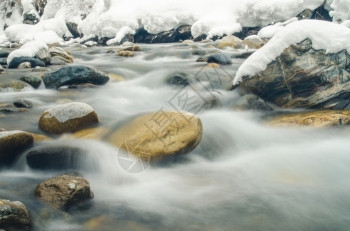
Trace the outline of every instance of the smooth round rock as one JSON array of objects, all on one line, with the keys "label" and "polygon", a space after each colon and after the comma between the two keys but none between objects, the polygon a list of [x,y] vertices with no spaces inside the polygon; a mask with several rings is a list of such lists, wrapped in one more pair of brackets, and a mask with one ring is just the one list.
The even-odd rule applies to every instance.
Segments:
[{"label": "smooth round rock", "polygon": [[41,78],[40,78],[36,76],[30,75],[27,75],[23,76],[19,79],[27,83],[33,87],[33,88],[37,89],[40,85],[42,81]]},{"label": "smooth round rock", "polygon": [[0,134],[0,166],[6,164],[12,163],[19,155],[21,152],[28,148],[33,144],[34,140],[34,139],[31,133],[15,130],[13,131],[1,131]]},{"label": "smooth round rock", "polygon": [[217,63],[223,65],[228,65],[232,64],[232,62],[231,57],[225,54],[219,53],[215,54],[212,54],[208,56],[208,58],[207,62],[210,63]]},{"label": "smooth round rock", "polygon": [[40,170],[66,170],[77,169],[81,166],[81,162],[85,156],[83,150],[77,147],[68,146],[64,145],[50,145],[48,146],[41,146],[35,147],[27,154],[26,158],[28,166],[33,169]]},{"label": "smooth round rock", "polygon": [[55,106],[45,111],[42,115],[39,121],[39,127],[43,130],[50,133],[57,134],[68,133],[77,131],[81,129],[92,125],[98,123],[98,117],[96,113],[93,108],[89,105],[85,103],[78,102],[69,103]]},{"label": "smooth round rock", "polygon": [[18,201],[12,201],[0,199],[0,228],[1,230],[12,231],[27,231],[31,230],[31,219],[28,210],[24,204]]},{"label": "smooth round rock", "polygon": [[44,67],[45,65],[45,63],[38,59],[30,57],[14,57],[11,61],[8,66],[8,68],[17,68],[21,63],[28,62],[32,65],[30,66],[33,67],[39,66]]},{"label": "smooth round rock", "polygon": [[194,149],[199,143],[202,137],[203,130],[201,120],[193,114],[182,112],[175,112],[162,111],[153,113],[140,116],[125,125],[107,137],[107,140],[111,143],[121,148],[127,152],[138,156],[141,160],[152,161],[174,157],[175,155],[188,153]]},{"label": "smooth round rock", "polygon": [[93,193],[90,188],[89,182],[85,179],[81,177],[72,176],[66,175],[55,177],[47,180],[41,183],[36,187],[35,192],[35,196],[41,200],[51,205],[56,208],[61,209],[67,210],[73,206],[90,200],[94,197]]}]

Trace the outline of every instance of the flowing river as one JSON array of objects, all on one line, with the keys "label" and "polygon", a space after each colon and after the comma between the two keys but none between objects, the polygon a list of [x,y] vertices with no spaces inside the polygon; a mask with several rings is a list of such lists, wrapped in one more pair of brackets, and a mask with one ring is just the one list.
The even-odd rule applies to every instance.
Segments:
[{"label": "flowing river", "polygon": [[[69,47],[76,64],[95,67],[107,73],[113,73],[123,77],[125,81],[111,81],[103,86],[93,88],[48,90],[42,86],[37,90],[29,89],[19,92],[0,92],[0,102],[7,102],[19,99],[29,99],[35,106],[28,112],[8,114],[0,119],[0,128],[22,130],[37,133],[44,133],[38,129],[38,121],[43,111],[56,104],[73,101],[86,102],[98,112],[102,127],[112,127],[119,122],[142,113],[164,110],[187,110],[197,115],[203,122],[203,137],[199,146],[176,163],[163,166],[146,166],[135,173],[127,170],[119,158],[117,149],[102,141],[76,139],[69,135],[58,136],[39,145],[65,144],[84,149],[88,158],[82,161],[80,169],[74,170],[90,182],[94,197],[90,202],[73,209],[68,213],[55,211],[38,200],[34,195],[36,184],[65,172],[35,171],[26,166],[25,151],[13,168],[0,171],[0,198],[22,201],[28,208],[32,217],[35,231],[116,230],[226,231],[348,231],[350,226],[350,179],[350,141],[350,129],[346,127],[336,128],[285,128],[268,126],[265,120],[272,112],[245,111],[235,110],[232,104],[240,98],[236,91],[227,91],[237,69],[244,59],[234,58],[232,65],[215,68],[206,67],[203,63],[195,62],[198,57],[195,49],[207,52],[216,51],[205,43],[196,43],[197,48],[185,44],[141,45],[142,51],[132,58],[120,57],[106,52],[112,48],[99,47],[91,48]],[[168,85],[167,78],[177,72],[188,73],[192,82],[188,87]],[[16,70],[9,74],[15,79],[26,71]],[[240,51],[226,50],[233,57],[238,56]]]}]

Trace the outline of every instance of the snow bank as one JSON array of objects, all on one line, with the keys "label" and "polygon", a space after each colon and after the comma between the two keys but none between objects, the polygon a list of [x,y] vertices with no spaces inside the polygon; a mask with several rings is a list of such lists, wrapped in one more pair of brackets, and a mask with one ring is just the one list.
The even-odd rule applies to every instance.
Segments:
[{"label": "snow bank", "polygon": [[333,18],[334,22],[335,21],[341,22],[346,20],[350,20],[350,0],[333,0],[331,7],[333,9],[330,13],[330,14]]},{"label": "snow bank", "polygon": [[[40,38],[38,34],[46,32],[46,34],[41,34],[51,36],[47,40],[52,43],[57,43],[62,41],[62,36],[66,34],[68,30],[65,23],[62,19],[56,18],[47,20],[41,20],[38,24],[34,25],[22,24],[17,24],[9,27],[5,30],[5,34],[10,41],[15,42],[24,43]],[[47,39],[42,37],[40,40],[46,41]]]},{"label": "snow bank", "polygon": [[7,63],[10,64],[11,60],[16,57],[34,57],[39,50],[42,49],[48,49],[48,47],[45,42],[39,41],[30,41],[32,42],[28,42],[25,44],[19,49],[12,51],[9,55],[7,59]]},{"label": "snow bank", "polygon": [[267,65],[278,57],[283,51],[286,48],[293,44],[296,44],[308,38],[312,40],[314,50],[315,49],[324,49],[328,53],[336,53],[346,48],[350,53],[350,45],[349,41],[350,35],[350,29],[344,26],[330,22],[315,20],[302,20],[290,24],[281,29],[266,45],[255,52],[242,64],[238,70],[233,83],[235,85],[241,82],[243,76],[252,76],[266,69]]}]

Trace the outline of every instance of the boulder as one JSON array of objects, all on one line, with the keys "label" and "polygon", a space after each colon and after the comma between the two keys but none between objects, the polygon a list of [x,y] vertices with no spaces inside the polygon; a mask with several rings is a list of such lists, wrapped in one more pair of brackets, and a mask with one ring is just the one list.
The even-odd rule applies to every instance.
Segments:
[{"label": "boulder", "polygon": [[41,183],[36,187],[35,192],[35,196],[41,200],[51,205],[56,208],[60,209],[67,210],[71,207],[90,200],[94,197],[92,192],[90,188],[89,182],[85,179],[81,177],[72,176],[66,175],[55,177],[47,180]]},{"label": "boulder", "polygon": [[7,58],[11,52],[9,50],[5,50],[1,49],[0,52],[0,58]]},{"label": "boulder", "polygon": [[15,130],[13,131],[0,131],[0,166],[6,165],[7,164],[11,164],[18,156],[23,151],[28,148],[33,144],[34,140],[32,134],[26,132]]},{"label": "boulder", "polygon": [[77,66],[69,66],[63,67],[56,71],[52,73],[46,74],[42,77],[42,79],[46,87],[50,89],[57,89],[62,86],[65,86],[75,84],[90,83],[96,85],[102,85],[108,82],[109,78],[107,74],[92,68],[84,66]]},{"label": "boulder", "polygon": [[188,74],[181,72],[177,73],[175,73],[169,76],[166,81],[169,85],[181,86],[182,87],[190,85],[190,76]]},{"label": "boulder", "polygon": [[228,47],[230,47],[235,49],[243,47],[242,46],[242,40],[235,36],[231,35],[230,36],[226,36],[222,38],[222,43],[221,41],[218,45],[218,48],[221,49]]},{"label": "boulder", "polygon": [[295,125],[301,126],[324,127],[334,126],[341,125],[350,125],[350,110],[344,110],[340,111],[334,110],[320,110],[322,111],[303,112],[277,116],[277,117],[268,122],[269,124],[275,126],[297,126]]},{"label": "boulder", "polygon": [[134,119],[106,137],[106,140],[127,152],[136,156],[145,161],[151,161],[168,160],[174,158],[178,155],[187,153],[193,150],[199,143],[201,139],[203,130],[201,120],[193,114],[182,112],[177,112],[159,111],[159,112],[143,115]]},{"label": "boulder", "polygon": [[50,64],[53,65],[67,65],[65,64],[70,63],[69,61],[61,57],[57,56],[53,57],[52,57],[50,61]]},{"label": "boulder", "polygon": [[30,85],[34,88],[37,89],[40,85],[42,81],[41,78],[40,78],[36,76],[30,75],[26,75],[24,76],[23,76],[19,79],[22,80],[24,82],[28,83]]},{"label": "boulder", "polygon": [[0,199],[0,228],[1,230],[12,231],[30,231],[31,229],[31,219],[28,210],[24,204],[18,201],[12,201]]},{"label": "boulder", "polygon": [[50,133],[56,134],[60,134],[65,133],[74,132],[78,130],[98,123],[98,118],[96,113],[92,107],[87,104],[79,102],[74,102],[55,106],[45,111],[41,116],[39,122],[39,127],[43,130]]},{"label": "boulder", "polygon": [[118,56],[127,57],[133,57],[134,56],[134,52],[132,51],[126,51],[122,50],[117,53]]},{"label": "boulder", "polygon": [[25,112],[29,110],[25,108],[19,108],[14,106],[16,105],[9,103],[3,103],[5,104],[0,104],[0,112],[3,113],[7,114],[10,113]]},{"label": "boulder", "polygon": [[44,67],[45,65],[45,63],[40,60],[36,58],[30,57],[14,57],[11,61],[8,66],[8,68],[17,68],[21,63],[28,62],[32,65],[30,66],[33,67],[39,66]]},{"label": "boulder", "polygon": [[225,54],[221,53],[215,53],[217,54],[212,54],[208,56],[207,62],[210,63],[215,63],[223,65],[228,65],[232,64],[232,62],[231,57]]},{"label": "boulder", "polygon": [[38,23],[40,19],[41,18],[38,18],[36,14],[32,12],[26,12],[28,13],[24,13],[23,16],[23,22],[24,24],[28,24],[33,25]]},{"label": "boulder", "polygon": [[284,108],[302,108],[325,109],[346,109],[350,107],[350,68],[349,63],[350,57],[349,53],[345,50],[335,53],[328,53],[324,50],[315,50],[310,39],[307,39],[295,45],[292,45],[284,50],[281,55],[269,64],[265,70],[251,77],[243,77],[242,82],[233,88],[242,88],[258,96],[264,100],[275,104]]},{"label": "boulder", "polygon": [[141,48],[138,46],[132,45],[134,46],[130,46],[122,49],[121,51],[137,51],[135,52],[141,51]]},{"label": "boulder", "polygon": [[50,145],[48,146],[39,146],[34,148],[27,154],[26,158],[28,166],[33,169],[40,170],[62,170],[79,169],[82,161],[85,155],[83,150],[79,148],[65,145]]}]

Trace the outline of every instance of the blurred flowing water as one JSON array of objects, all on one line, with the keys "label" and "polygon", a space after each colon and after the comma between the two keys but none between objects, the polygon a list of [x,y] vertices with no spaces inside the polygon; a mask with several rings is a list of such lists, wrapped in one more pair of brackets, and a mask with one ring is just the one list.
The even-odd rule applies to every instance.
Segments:
[{"label": "blurred flowing water", "polygon": [[[231,81],[242,59],[233,59],[234,65],[220,69],[220,73],[195,62],[198,56],[192,55],[190,46],[175,44],[165,45],[142,45],[142,52],[131,58],[122,58],[105,52],[111,48],[70,48],[76,63],[98,68],[108,73],[112,73],[125,77],[125,82],[110,82],[104,86],[88,89],[64,89],[59,91],[43,89],[4,93],[0,94],[1,103],[22,97],[31,100],[35,106],[30,112],[10,114],[0,120],[0,127],[7,129],[17,129],[40,133],[38,126],[38,120],[42,112],[51,106],[62,102],[77,101],[85,102],[94,107],[101,121],[101,126],[107,127],[141,113],[163,110],[186,110],[177,98],[184,91],[205,103],[215,102],[213,107],[196,107],[194,113],[201,118],[204,129],[202,141],[196,149],[184,156],[182,161],[166,166],[151,166],[137,173],[128,173],[118,160],[119,150],[102,141],[78,140],[65,135],[39,145],[63,144],[83,148],[88,156],[82,163],[78,174],[89,180],[95,197],[91,202],[72,209],[67,213],[52,211],[36,199],[33,194],[36,185],[49,177],[56,176],[64,172],[43,172],[31,170],[25,163],[25,152],[13,168],[0,171],[0,198],[19,200],[27,205],[33,218],[35,231],[88,230],[178,230],[291,231],[348,231],[350,226],[350,179],[350,141],[350,131],[347,127],[322,129],[300,128],[276,128],[267,126],[262,119],[264,113],[237,111],[231,108],[232,102],[239,98],[235,92],[225,91],[225,85]],[[199,79],[186,88],[170,86],[166,83],[166,78],[179,70]],[[221,82],[214,86],[213,81],[219,74]],[[228,54],[235,56],[235,51],[226,50]],[[211,81],[204,80],[209,76]]]}]

